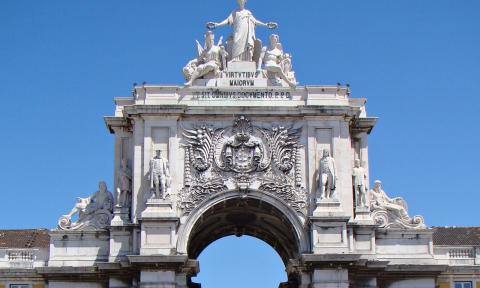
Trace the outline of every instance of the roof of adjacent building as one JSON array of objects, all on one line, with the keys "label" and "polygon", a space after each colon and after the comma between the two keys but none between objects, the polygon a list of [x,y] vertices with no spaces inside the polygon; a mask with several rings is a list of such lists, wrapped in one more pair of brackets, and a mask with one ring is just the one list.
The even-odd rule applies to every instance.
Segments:
[{"label": "roof of adjacent building", "polygon": [[434,229],[433,240],[434,245],[447,246],[480,246],[480,227],[434,227],[431,229]]},{"label": "roof of adjacent building", "polygon": [[0,248],[48,248],[50,241],[50,237],[47,229],[28,229],[26,230],[0,230]]}]

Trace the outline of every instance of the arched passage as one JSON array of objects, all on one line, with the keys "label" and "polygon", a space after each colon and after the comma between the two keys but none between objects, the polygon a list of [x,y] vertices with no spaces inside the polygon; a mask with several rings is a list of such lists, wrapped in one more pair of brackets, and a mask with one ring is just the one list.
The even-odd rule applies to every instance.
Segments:
[{"label": "arched passage", "polygon": [[236,198],[225,199],[213,205],[204,212],[195,222],[189,234],[187,246],[187,252],[190,258],[196,259],[207,246],[216,240],[226,236],[234,235],[238,236],[247,235],[263,240],[276,250],[286,266],[288,264],[288,260],[298,258],[301,244],[295,227],[284,213],[270,203],[254,198],[250,198],[234,197]]},{"label": "arched passage", "polygon": [[[299,215],[284,202],[273,196],[260,191],[249,191],[247,196],[237,191],[229,191],[212,197],[203,203],[182,220],[182,224],[179,230],[177,241],[177,253],[188,254],[190,258],[196,258],[208,244],[219,238],[231,235],[247,235],[255,237],[268,243],[280,254],[284,263],[300,254],[310,252],[310,245],[308,232],[306,228],[306,219]],[[218,225],[217,221],[212,220],[216,218],[222,220],[227,224],[228,228]],[[280,239],[288,239],[283,245],[277,243]],[[207,225],[210,220],[213,225]]]},{"label": "arched passage", "polygon": [[[281,258],[287,269],[291,259],[298,259],[302,253],[308,253],[310,250],[308,233],[305,226],[305,220],[283,201],[276,197],[260,191],[249,191],[247,195],[236,191],[229,191],[212,197],[204,202],[190,213],[188,217],[184,218],[178,234],[177,252],[188,255],[190,259],[197,259],[201,253],[208,245],[221,238],[233,235],[239,236],[246,235],[251,236],[263,241],[273,248]],[[295,283],[297,275],[291,273],[288,275],[289,283]],[[295,287],[294,284],[287,287]]]}]

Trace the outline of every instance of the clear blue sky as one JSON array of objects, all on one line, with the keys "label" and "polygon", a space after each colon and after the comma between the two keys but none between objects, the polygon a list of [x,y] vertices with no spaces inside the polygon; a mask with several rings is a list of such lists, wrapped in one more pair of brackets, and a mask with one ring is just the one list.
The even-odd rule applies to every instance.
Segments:
[{"label": "clear blue sky", "polygon": [[[0,213],[0,228],[54,227],[59,216],[69,211],[77,196],[85,196],[95,191],[98,180],[104,179],[112,186],[113,138],[106,129],[102,117],[114,114],[113,96],[129,96],[132,83],[182,83],[181,67],[195,54],[194,39],[202,40],[205,22],[223,20],[236,5],[234,0],[144,1],[92,0],[72,1],[2,0],[0,4],[0,72],[3,125],[0,146],[0,191],[2,198]],[[293,54],[297,78],[303,84],[323,84],[350,83],[353,97],[368,97],[368,114],[381,118],[370,137],[370,161],[372,178],[382,178],[386,191],[393,196],[403,196],[408,202],[411,214],[422,214],[430,226],[479,226],[480,180],[479,128],[478,124],[480,71],[480,2],[475,0],[410,0],[396,1],[374,0],[310,0],[292,1],[250,0],[248,6],[259,20],[279,22],[278,33],[285,49]],[[204,252],[205,263],[214,263],[218,253],[233,249],[241,255],[262,255],[257,250],[273,252],[247,238],[229,239],[215,243]],[[251,267],[250,275],[266,270],[266,265],[259,260],[241,267]],[[266,40],[268,31],[259,28],[258,36]],[[215,32],[227,36],[230,29],[221,27]],[[216,287],[208,280],[201,280],[210,288]],[[203,274],[208,268],[202,263]],[[227,281],[229,287],[238,287]]]}]

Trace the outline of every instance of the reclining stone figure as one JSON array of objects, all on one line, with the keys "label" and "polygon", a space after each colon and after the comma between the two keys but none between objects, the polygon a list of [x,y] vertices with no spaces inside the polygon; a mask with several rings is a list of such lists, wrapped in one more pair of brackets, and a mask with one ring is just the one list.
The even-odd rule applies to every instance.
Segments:
[{"label": "reclining stone figure", "polygon": [[[105,229],[110,223],[112,215],[114,199],[112,193],[107,190],[107,184],[102,180],[99,184],[99,190],[92,195],[86,198],[77,198],[77,202],[70,212],[70,213],[61,217],[58,222],[58,229],[63,230],[98,230]],[[72,223],[72,217],[76,214],[78,214],[78,220]]]}]

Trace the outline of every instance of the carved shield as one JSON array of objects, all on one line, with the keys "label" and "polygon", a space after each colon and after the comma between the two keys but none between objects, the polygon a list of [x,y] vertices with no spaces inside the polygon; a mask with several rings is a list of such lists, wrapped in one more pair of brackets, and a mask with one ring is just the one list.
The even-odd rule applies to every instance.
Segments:
[{"label": "carved shield", "polygon": [[233,149],[233,158],[232,165],[233,170],[234,170],[238,172],[248,172],[254,170],[255,166],[254,163],[254,147],[247,147],[243,145],[240,145],[242,146]]}]

